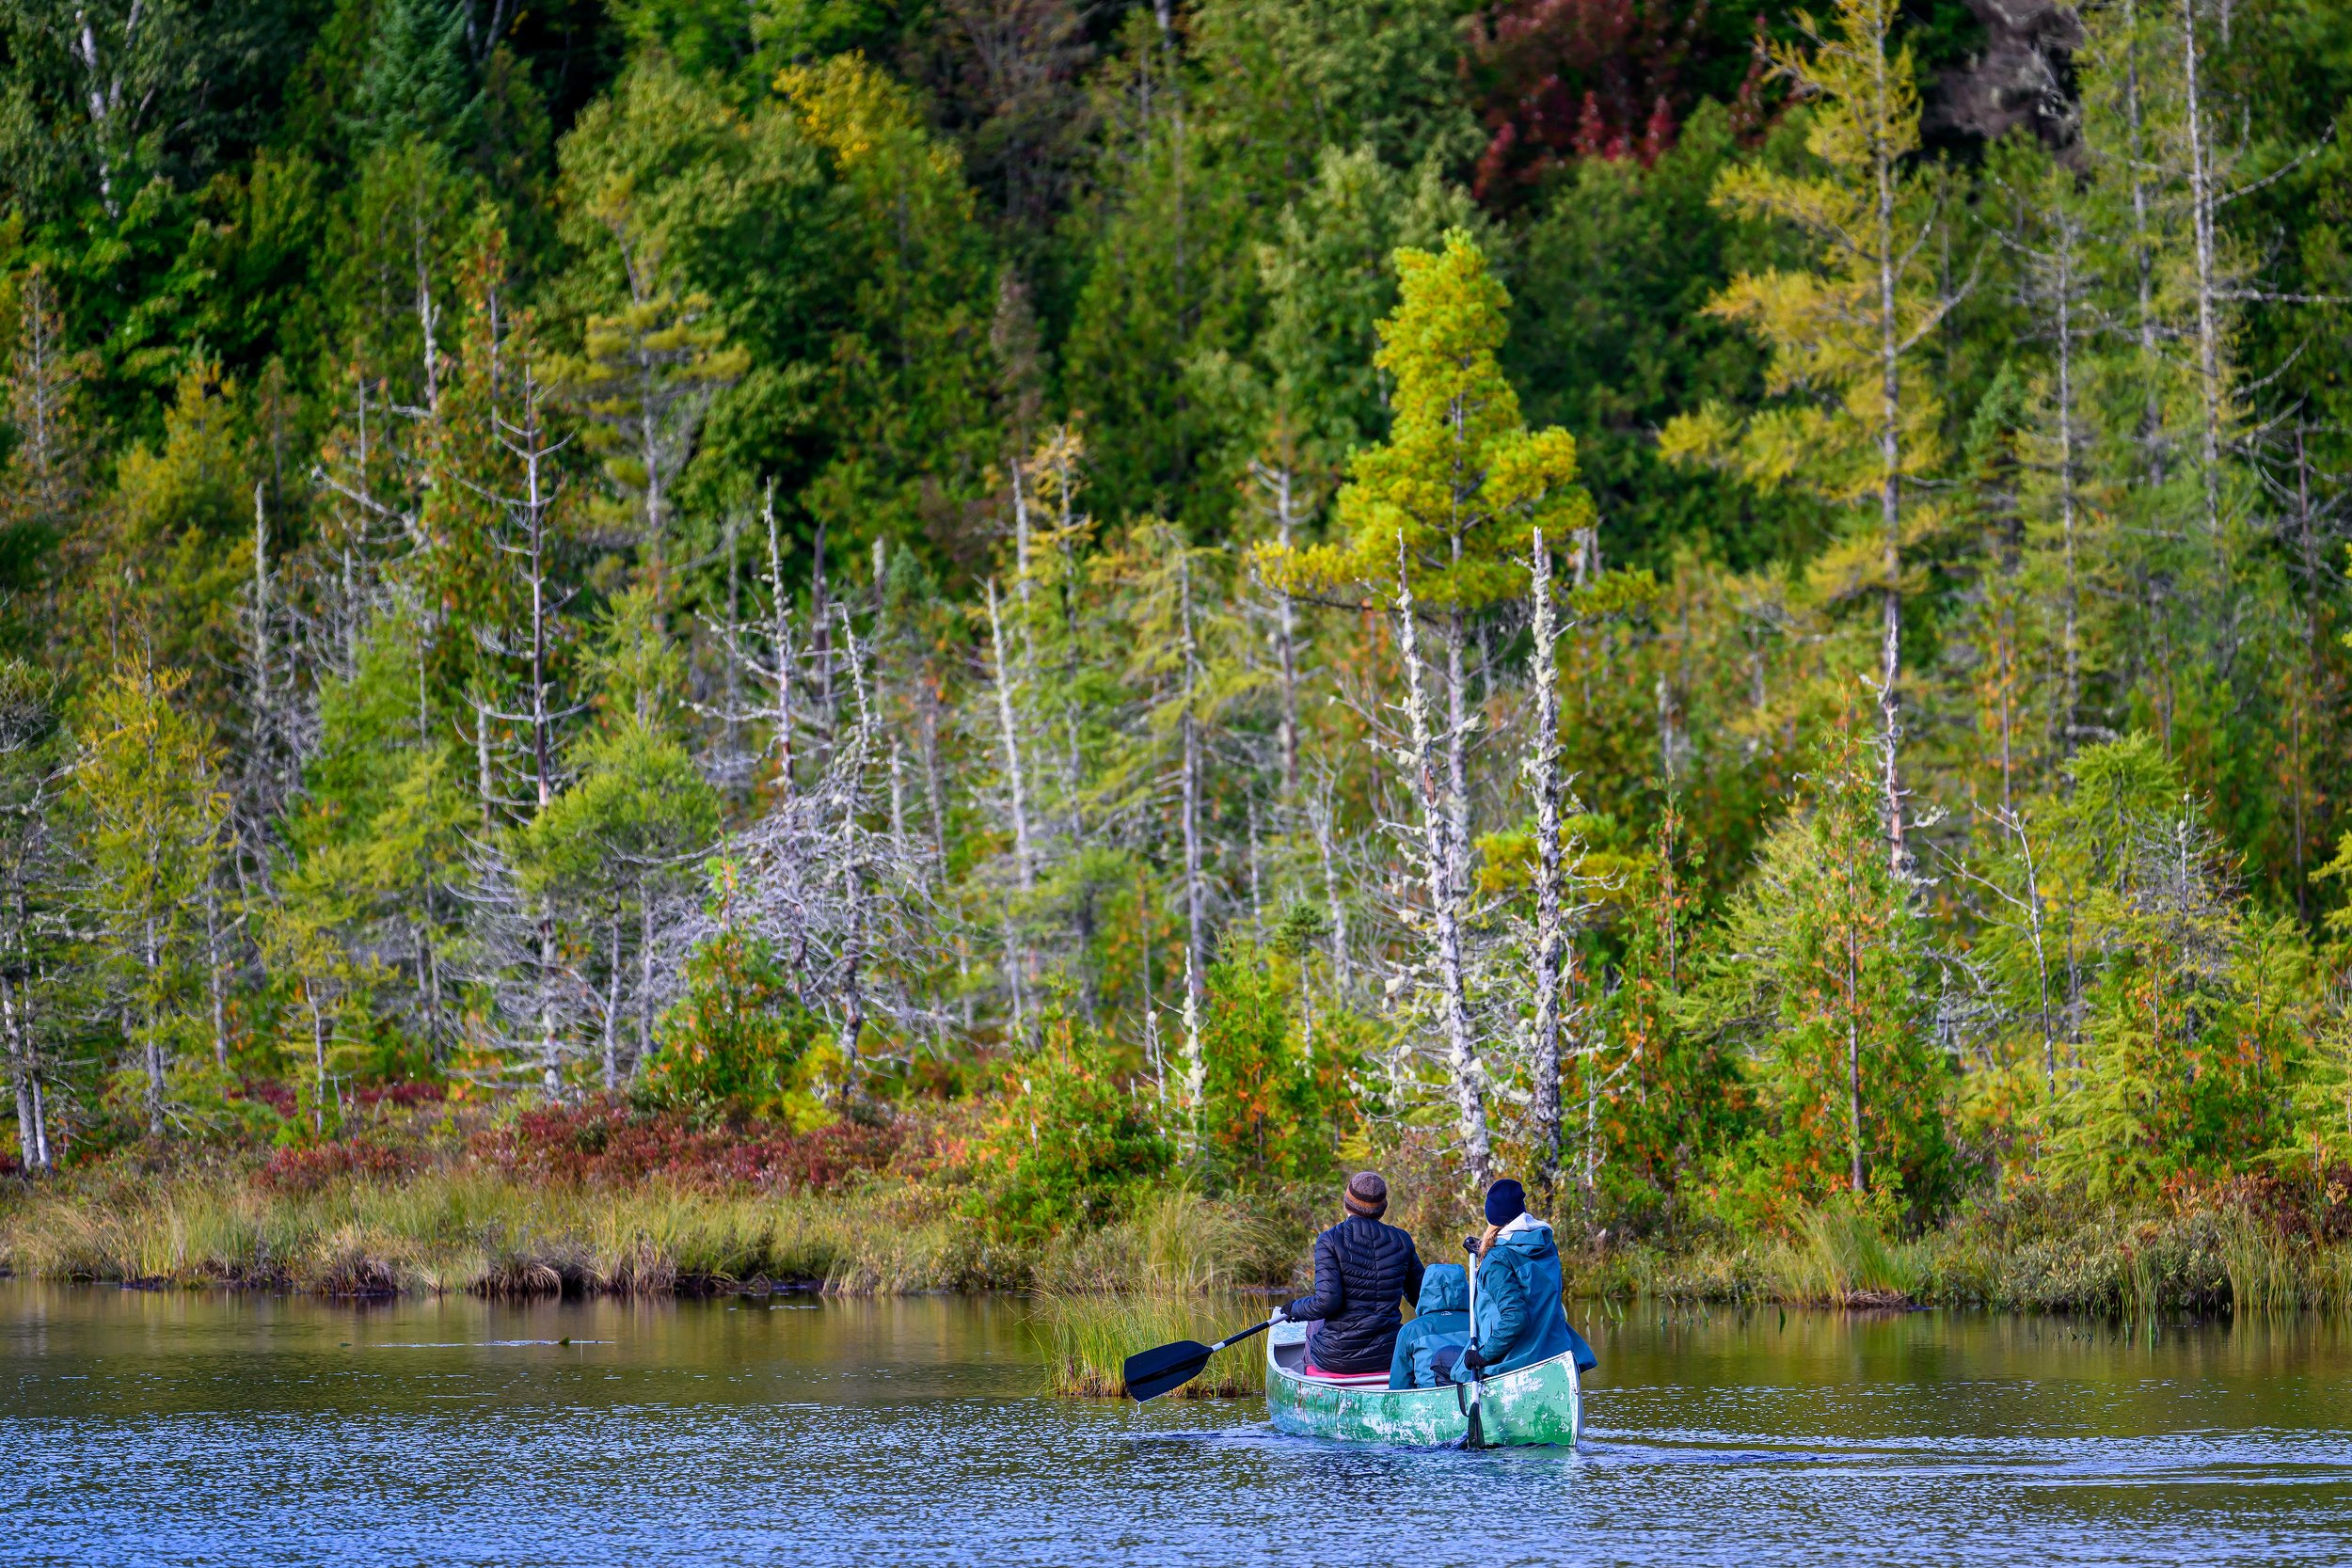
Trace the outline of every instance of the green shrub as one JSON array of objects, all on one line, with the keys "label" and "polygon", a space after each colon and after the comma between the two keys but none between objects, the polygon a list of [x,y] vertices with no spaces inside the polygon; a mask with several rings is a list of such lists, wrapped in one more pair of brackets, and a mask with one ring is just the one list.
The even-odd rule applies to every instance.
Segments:
[{"label": "green shrub", "polygon": [[1116,1079],[1108,1053],[1093,1036],[1058,1018],[1048,1023],[1046,1049],[1006,1072],[1006,1097],[979,1148],[982,1180],[968,1203],[971,1211],[997,1237],[1030,1241],[1073,1226],[1090,1227],[1109,1220],[1134,1191],[1167,1173],[1172,1162],[1172,1148],[1145,1105]]},{"label": "green shrub", "polygon": [[765,942],[727,928],[700,944],[685,961],[686,993],[661,1018],[659,1050],[645,1070],[645,1093],[660,1102],[698,1105],[728,1105],[803,1123],[815,1109],[814,1099],[798,1081],[799,1070],[821,1033],[816,1020],[800,1005]]}]

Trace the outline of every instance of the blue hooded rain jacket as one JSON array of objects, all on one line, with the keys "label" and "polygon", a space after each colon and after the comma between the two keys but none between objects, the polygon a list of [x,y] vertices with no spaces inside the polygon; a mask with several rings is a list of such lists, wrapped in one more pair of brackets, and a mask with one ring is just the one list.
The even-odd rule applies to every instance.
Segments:
[{"label": "blue hooded rain jacket", "polygon": [[[1532,1220],[1500,1235],[1479,1263],[1475,1302],[1476,1339],[1487,1374],[1507,1371],[1573,1353],[1579,1371],[1592,1370],[1597,1361],[1587,1343],[1568,1325],[1563,1302],[1564,1281],[1559,1254],[1550,1226]],[[1453,1376],[1456,1382],[1470,1378],[1469,1369],[1457,1366]]]},{"label": "blue hooded rain jacket", "polygon": [[1416,1317],[1400,1330],[1390,1368],[1390,1388],[1439,1387],[1460,1351],[1469,1344],[1470,1324],[1467,1271],[1459,1264],[1433,1264],[1425,1268],[1416,1306]]}]

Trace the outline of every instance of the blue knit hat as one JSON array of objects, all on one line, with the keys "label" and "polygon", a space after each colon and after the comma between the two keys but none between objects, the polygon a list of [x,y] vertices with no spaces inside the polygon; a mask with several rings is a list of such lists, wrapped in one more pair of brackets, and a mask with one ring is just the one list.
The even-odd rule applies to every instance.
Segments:
[{"label": "blue knit hat", "polygon": [[1485,1200],[1485,1215],[1489,1225],[1502,1226],[1526,1213],[1523,1188],[1518,1180],[1506,1178],[1496,1181],[1488,1188]]}]

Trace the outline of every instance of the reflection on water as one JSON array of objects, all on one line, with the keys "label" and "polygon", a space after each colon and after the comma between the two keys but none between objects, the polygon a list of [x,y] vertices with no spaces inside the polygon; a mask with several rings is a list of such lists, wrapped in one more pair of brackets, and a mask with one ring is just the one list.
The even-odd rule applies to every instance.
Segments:
[{"label": "reflection on water", "polygon": [[2352,1562],[2352,1335],[2316,1320],[2120,1330],[2056,1320],[1934,1313],[1878,1317],[1632,1307],[1587,1325],[1603,1361],[1588,1393],[1589,1443],[1581,1451],[1394,1452],[1278,1437],[1252,1403],[1120,1404],[1045,1399],[1017,1303],[945,1299],[492,1306],[464,1298],[360,1306],[250,1296],[0,1285],[0,1562],[662,1564],[676,1562],[884,1563],[1694,1563],[2154,1561]]}]

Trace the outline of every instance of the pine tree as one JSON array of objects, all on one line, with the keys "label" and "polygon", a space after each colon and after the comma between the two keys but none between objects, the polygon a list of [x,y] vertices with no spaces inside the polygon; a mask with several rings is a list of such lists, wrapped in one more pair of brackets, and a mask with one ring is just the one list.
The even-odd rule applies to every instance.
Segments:
[{"label": "pine tree", "polygon": [[[1533,525],[1561,538],[1585,526],[1592,503],[1576,484],[1575,441],[1563,430],[1527,431],[1497,359],[1509,298],[1470,236],[1456,230],[1441,254],[1400,250],[1401,303],[1381,326],[1378,366],[1395,379],[1394,423],[1388,443],[1357,452],[1338,502],[1337,537],[1326,546],[1258,548],[1254,560],[1275,586],[1315,594],[1346,588],[1378,593],[1394,606],[1405,659],[1410,734],[1398,752],[1399,767],[1421,818],[1410,850],[1425,881],[1448,1063],[1463,1145],[1474,1176],[1484,1180],[1490,1153],[1486,1076],[1473,1018],[1462,929],[1471,891],[1470,690],[1467,665],[1474,616],[1521,590],[1518,531]],[[1443,709],[1427,702],[1418,633],[1424,615],[1438,636],[1434,664]]]},{"label": "pine tree", "polygon": [[437,139],[462,150],[476,135],[481,103],[468,46],[468,9],[452,0],[386,0],[373,17],[372,47],[358,82],[351,127],[361,146]]}]

